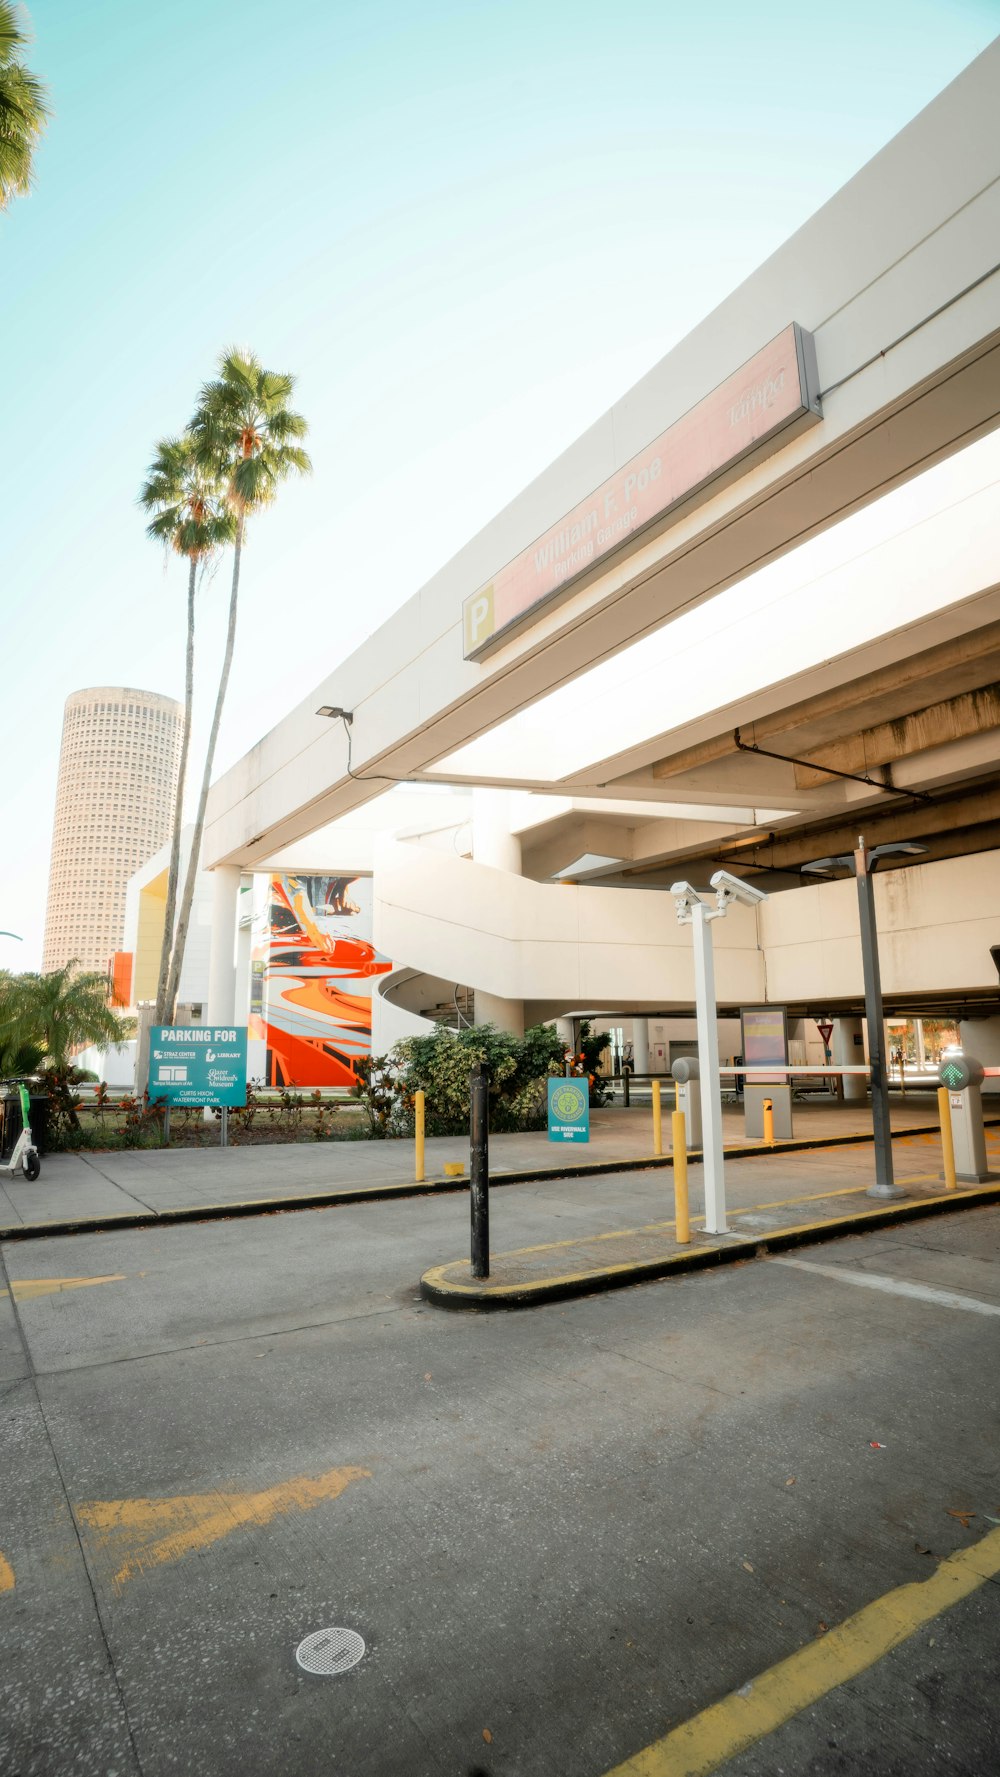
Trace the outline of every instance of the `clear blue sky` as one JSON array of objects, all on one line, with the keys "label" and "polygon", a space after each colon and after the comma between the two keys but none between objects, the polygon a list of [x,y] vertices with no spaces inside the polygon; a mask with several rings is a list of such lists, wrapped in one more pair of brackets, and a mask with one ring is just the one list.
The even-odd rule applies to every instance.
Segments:
[{"label": "clear blue sky", "polygon": [[[0,940],[0,966],[39,966],[62,705],[68,692],[92,683],[128,683],[179,696],[183,669],[183,572],[146,541],[134,499],[156,438],[181,429],[221,349],[249,343],[271,367],[295,372],[316,471],[258,523],[245,564],[237,658],[217,763],[230,764],[607,405],[748,274],[1000,31],[1000,0],[897,0],[823,8],[727,0],[700,7],[641,0],[614,8],[584,0],[513,0],[502,7],[367,0],[176,0],[168,9],[122,0],[35,0],[31,65],[50,86],[55,116],[37,161],[37,191],[0,218],[7,468],[3,489],[4,820],[0,824],[0,925],[24,934],[23,946]],[[202,596],[200,709],[210,697],[228,567]]]}]

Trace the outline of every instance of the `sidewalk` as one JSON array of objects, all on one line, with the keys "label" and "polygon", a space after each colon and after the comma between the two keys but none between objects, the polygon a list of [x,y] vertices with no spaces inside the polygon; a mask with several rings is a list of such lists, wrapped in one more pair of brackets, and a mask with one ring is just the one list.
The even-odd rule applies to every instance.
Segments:
[{"label": "sidewalk", "polygon": [[[99,1152],[45,1156],[37,1182],[5,1178],[0,1186],[0,1240],[165,1221],[215,1219],[351,1201],[466,1189],[468,1180],[444,1178],[445,1162],[468,1162],[468,1140],[462,1136],[427,1140],[424,1184],[415,1184],[413,1143],[406,1141],[361,1141]],[[548,1177],[566,1177],[671,1164],[668,1154],[659,1162],[652,1155],[652,1122],[649,1108],[610,1108],[593,1113],[589,1146],[559,1147],[543,1133],[492,1136],[490,1147],[491,1180],[495,1185]],[[871,1125],[869,1104],[840,1105],[828,1101],[795,1105],[795,1142],[779,1142],[773,1152],[744,1144],[742,1111],[728,1106],[724,1113],[724,1138],[729,1154],[778,1154],[854,1142],[868,1143],[858,1151],[871,1157]],[[892,1123],[896,1132],[936,1131],[936,1098],[922,1093],[892,1102]],[[669,1144],[669,1116],[664,1115],[664,1144]]]},{"label": "sidewalk", "polygon": [[[986,1131],[990,1182],[944,1190],[940,1136],[913,1132],[893,1139],[894,1175],[907,1197],[883,1202],[866,1196],[873,1179],[873,1150],[869,1144],[791,1152],[734,1156],[726,1171],[728,1232],[708,1234],[703,1227],[703,1169],[690,1165],[691,1243],[679,1247],[672,1215],[632,1227],[595,1232],[580,1224],[571,1238],[491,1253],[488,1279],[474,1279],[468,1257],[431,1268],[421,1279],[421,1295],[441,1307],[486,1309],[527,1307],[734,1262],[961,1209],[1000,1203],[1000,1129]],[[664,1178],[660,1194],[665,1211],[673,1211],[673,1174]]]}]

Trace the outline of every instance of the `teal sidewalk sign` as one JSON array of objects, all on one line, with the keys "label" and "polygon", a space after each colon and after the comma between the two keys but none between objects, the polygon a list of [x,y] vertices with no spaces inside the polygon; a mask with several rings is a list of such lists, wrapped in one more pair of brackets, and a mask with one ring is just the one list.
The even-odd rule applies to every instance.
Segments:
[{"label": "teal sidewalk sign", "polygon": [[589,1142],[589,1081],[574,1077],[553,1077],[548,1080],[548,1137],[550,1141]]},{"label": "teal sidewalk sign", "polygon": [[151,1100],[164,1099],[172,1106],[242,1107],[246,1105],[247,1027],[174,1027],[152,1026],[150,1032],[149,1096]]}]

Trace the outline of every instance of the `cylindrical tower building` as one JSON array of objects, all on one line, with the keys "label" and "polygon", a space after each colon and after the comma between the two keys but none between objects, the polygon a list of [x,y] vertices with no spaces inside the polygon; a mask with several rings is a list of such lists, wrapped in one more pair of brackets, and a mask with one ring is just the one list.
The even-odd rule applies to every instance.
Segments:
[{"label": "cylindrical tower building", "polygon": [[181,745],[182,707],[173,699],[127,687],[99,687],[71,693],[65,705],[50,868],[42,970],[50,971],[76,959],[86,969],[103,971],[122,944],[126,885],[131,874],[163,845],[170,835]]}]

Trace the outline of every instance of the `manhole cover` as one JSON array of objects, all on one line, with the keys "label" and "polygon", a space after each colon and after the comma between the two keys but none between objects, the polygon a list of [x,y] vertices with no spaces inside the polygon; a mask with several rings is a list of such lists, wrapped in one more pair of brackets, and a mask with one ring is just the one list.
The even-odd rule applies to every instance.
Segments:
[{"label": "manhole cover", "polygon": [[296,1649],[296,1660],[301,1668],[313,1674],[336,1675],[350,1670],[361,1660],[366,1650],[362,1636],[349,1628],[333,1627],[316,1631],[305,1638]]}]

